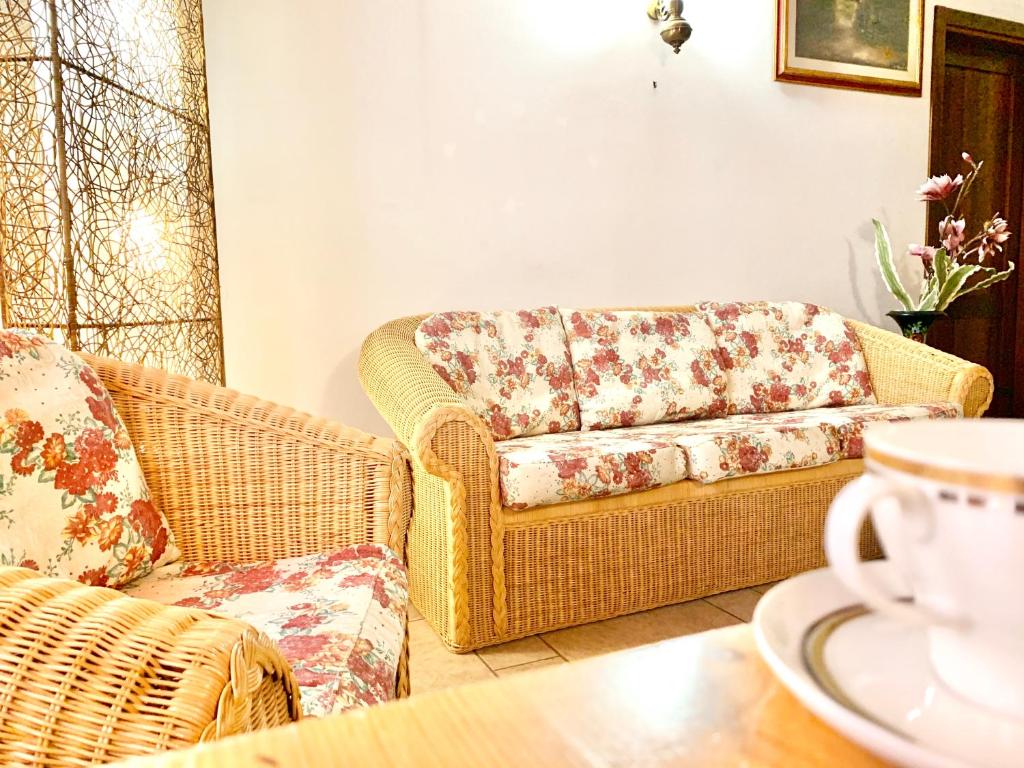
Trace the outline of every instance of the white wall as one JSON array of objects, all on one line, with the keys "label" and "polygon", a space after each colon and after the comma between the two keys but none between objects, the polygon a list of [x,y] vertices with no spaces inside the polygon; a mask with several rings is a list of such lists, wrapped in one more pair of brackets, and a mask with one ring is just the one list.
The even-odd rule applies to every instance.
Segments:
[{"label": "white wall", "polygon": [[[236,388],[384,433],[386,429],[358,385],[356,363],[361,338],[386,319],[429,310],[533,306],[683,303],[704,299],[770,298],[814,301],[877,323],[894,306],[875,274],[869,221],[874,215],[886,221],[897,245],[922,239],[926,211],[911,194],[927,171],[929,103],[924,99],[773,83],[774,0],[690,0],[685,13],[696,30],[678,57],[661,41],[645,14],[646,0],[304,0],[205,0],[209,86],[228,382]],[[947,0],[954,7],[1024,21],[1022,0]],[[928,0],[926,42],[931,38],[932,0]]]}]

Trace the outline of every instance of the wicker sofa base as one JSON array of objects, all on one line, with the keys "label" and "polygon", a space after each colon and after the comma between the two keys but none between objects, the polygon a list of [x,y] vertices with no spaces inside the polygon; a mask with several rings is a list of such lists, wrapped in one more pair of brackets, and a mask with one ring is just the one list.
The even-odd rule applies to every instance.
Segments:
[{"label": "wicker sofa base", "polygon": [[[501,506],[499,469],[493,437],[484,423],[437,373],[416,346],[415,332],[426,315],[389,321],[367,337],[360,355],[360,378],[365,391],[413,457],[415,503],[407,547],[412,600],[452,651],[464,652],[511,639],[775,580],[824,564],[822,537],[825,512],[837,491],[864,468],[860,460],[846,460],[822,467],[726,480],[707,485],[686,481],[646,492],[517,512]],[[991,400],[994,380],[984,368],[881,329],[849,319],[864,354],[872,386],[879,405],[958,402],[967,418],[981,416]],[[869,532],[863,542],[865,556],[877,555],[880,549]],[[692,305],[657,309],[690,312]]]},{"label": "wicker sofa base", "polygon": [[[412,578],[412,599],[452,651],[461,652],[522,637],[778,580],[825,564],[822,543],[824,520],[830,501],[845,484],[863,472],[862,460],[848,460],[822,467],[734,479],[708,485],[687,481],[641,493],[519,511],[503,509],[504,588],[508,631],[498,634],[493,618],[493,593],[467,596],[469,637],[456,638],[457,617],[446,597],[448,585],[428,578]],[[416,536],[418,508],[409,541],[410,564],[420,563],[424,574],[446,571],[442,563],[427,563],[442,554],[436,535]],[[877,557],[881,551],[871,530],[865,528],[861,550],[865,557]],[[493,578],[482,568],[468,582],[475,593],[483,583],[493,592]]]}]

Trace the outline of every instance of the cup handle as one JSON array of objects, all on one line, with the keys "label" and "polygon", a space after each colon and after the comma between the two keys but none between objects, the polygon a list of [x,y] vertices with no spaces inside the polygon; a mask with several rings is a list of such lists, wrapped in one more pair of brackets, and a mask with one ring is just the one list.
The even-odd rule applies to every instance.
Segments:
[{"label": "cup handle", "polygon": [[846,485],[833,500],[827,516],[825,530],[825,547],[827,559],[837,577],[869,607],[904,622],[921,625],[959,626],[960,622],[937,613],[917,604],[902,601],[891,595],[866,575],[859,553],[860,530],[872,507],[881,500],[891,499],[900,505],[903,514],[920,510],[924,514],[930,514],[927,509],[927,500],[920,491],[910,486],[898,485],[876,475],[865,474]]}]

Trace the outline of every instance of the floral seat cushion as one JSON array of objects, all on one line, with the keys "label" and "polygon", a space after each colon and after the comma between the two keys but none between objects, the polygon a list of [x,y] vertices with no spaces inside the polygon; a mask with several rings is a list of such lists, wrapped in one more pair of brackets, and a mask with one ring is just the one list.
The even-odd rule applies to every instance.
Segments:
[{"label": "floral seat cushion", "polygon": [[326,716],[358,706],[381,703],[394,697],[397,668],[404,641],[408,585],[405,567],[392,551],[378,544],[352,546],[337,552],[242,565],[223,563],[177,563],[160,568],[123,589],[127,594],[168,604],[201,609],[245,621],[270,636],[293,667],[300,688],[303,713],[308,716]]},{"label": "floral seat cushion", "polygon": [[728,378],[729,414],[739,414],[801,410],[827,406],[850,405],[875,402],[866,363],[856,335],[840,315],[815,305],[795,302],[748,302],[744,303],[708,303],[700,305],[717,339],[722,363]]},{"label": "floral seat cushion", "polygon": [[842,458],[862,458],[864,449],[863,431],[870,423],[905,421],[921,419],[958,418],[963,415],[962,406],[956,403],[933,403],[890,405],[868,404],[809,410],[797,414],[807,419],[818,418],[836,427],[840,441]]},{"label": "floral seat cushion", "polygon": [[562,309],[562,316],[569,343],[582,429],[589,430],[723,416],[727,413],[726,376],[720,364],[715,336],[700,312],[600,311]]},{"label": "floral seat cushion", "polygon": [[579,412],[566,336],[558,310],[552,306],[535,310],[480,312],[448,312],[431,315],[420,324],[415,334],[416,345],[442,379],[466,399],[467,403],[488,425],[495,440],[539,434],[579,430]]},{"label": "floral seat cushion", "polygon": [[718,419],[656,424],[617,429],[522,438],[497,444],[500,484],[504,506],[515,509],[638,491],[687,479],[708,483],[735,477],[825,465],[843,459],[863,456],[863,429],[870,423],[917,419],[956,418],[963,412],[954,402],[898,405],[873,404],[772,413],[740,414]]},{"label": "floral seat cushion", "polygon": [[687,477],[705,484],[739,476],[766,473],[825,465],[838,460],[843,453],[836,425],[821,419],[805,418],[803,412],[769,414],[742,414],[719,419],[673,424],[650,425],[643,433],[648,439],[669,439],[683,452]]},{"label": "floral seat cushion", "polygon": [[685,478],[685,464],[679,451],[670,439],[651,439],[636,435],[631,428],[544,435],[499,442],[495,445],[499,460],[499,481],[504,506],[515,509],[614,495],[647,489],[676,482]]}]

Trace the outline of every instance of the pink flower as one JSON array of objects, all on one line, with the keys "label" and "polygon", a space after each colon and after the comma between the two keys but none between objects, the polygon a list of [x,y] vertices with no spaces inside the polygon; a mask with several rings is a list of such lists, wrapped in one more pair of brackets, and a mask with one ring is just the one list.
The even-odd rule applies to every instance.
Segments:
[{"label": "pink flower", "polygon": [[974,161],[972,155],[965,151],[961,153],[963,160],[973,166],[974,166]]},{"label": "pink flower", "polygon": [[926,266],[930,266],[936,253],[937,249],[933,247],[924,245],[913,244],[909,246],[909,254],[916,257],[920,258]]},{"label": "pink flower", "polygon": [[997,214],[990,220],[985,222],[981,242],[978,248],[979,262],[1002,251],[1002,244],[1008,240],[1011,234],[1008,230],[1008,222]]},{"label": "pink flower", "polygon": [[966,223],[965,219],[954,220],[952,216],[947,216],[939,223],[939,233],[942,244],[951,256],[955,254],[963,242],[965,238],[964,234]]},{"label": "pink flower", "polygon": [[933,176],[918,188],[917,192],[920,201],[941,201],[946,199],[953,193],[963,184],[964,180],[962,175],[958,174],[955,178],[951,178],[947,173],[941,176]]}]

